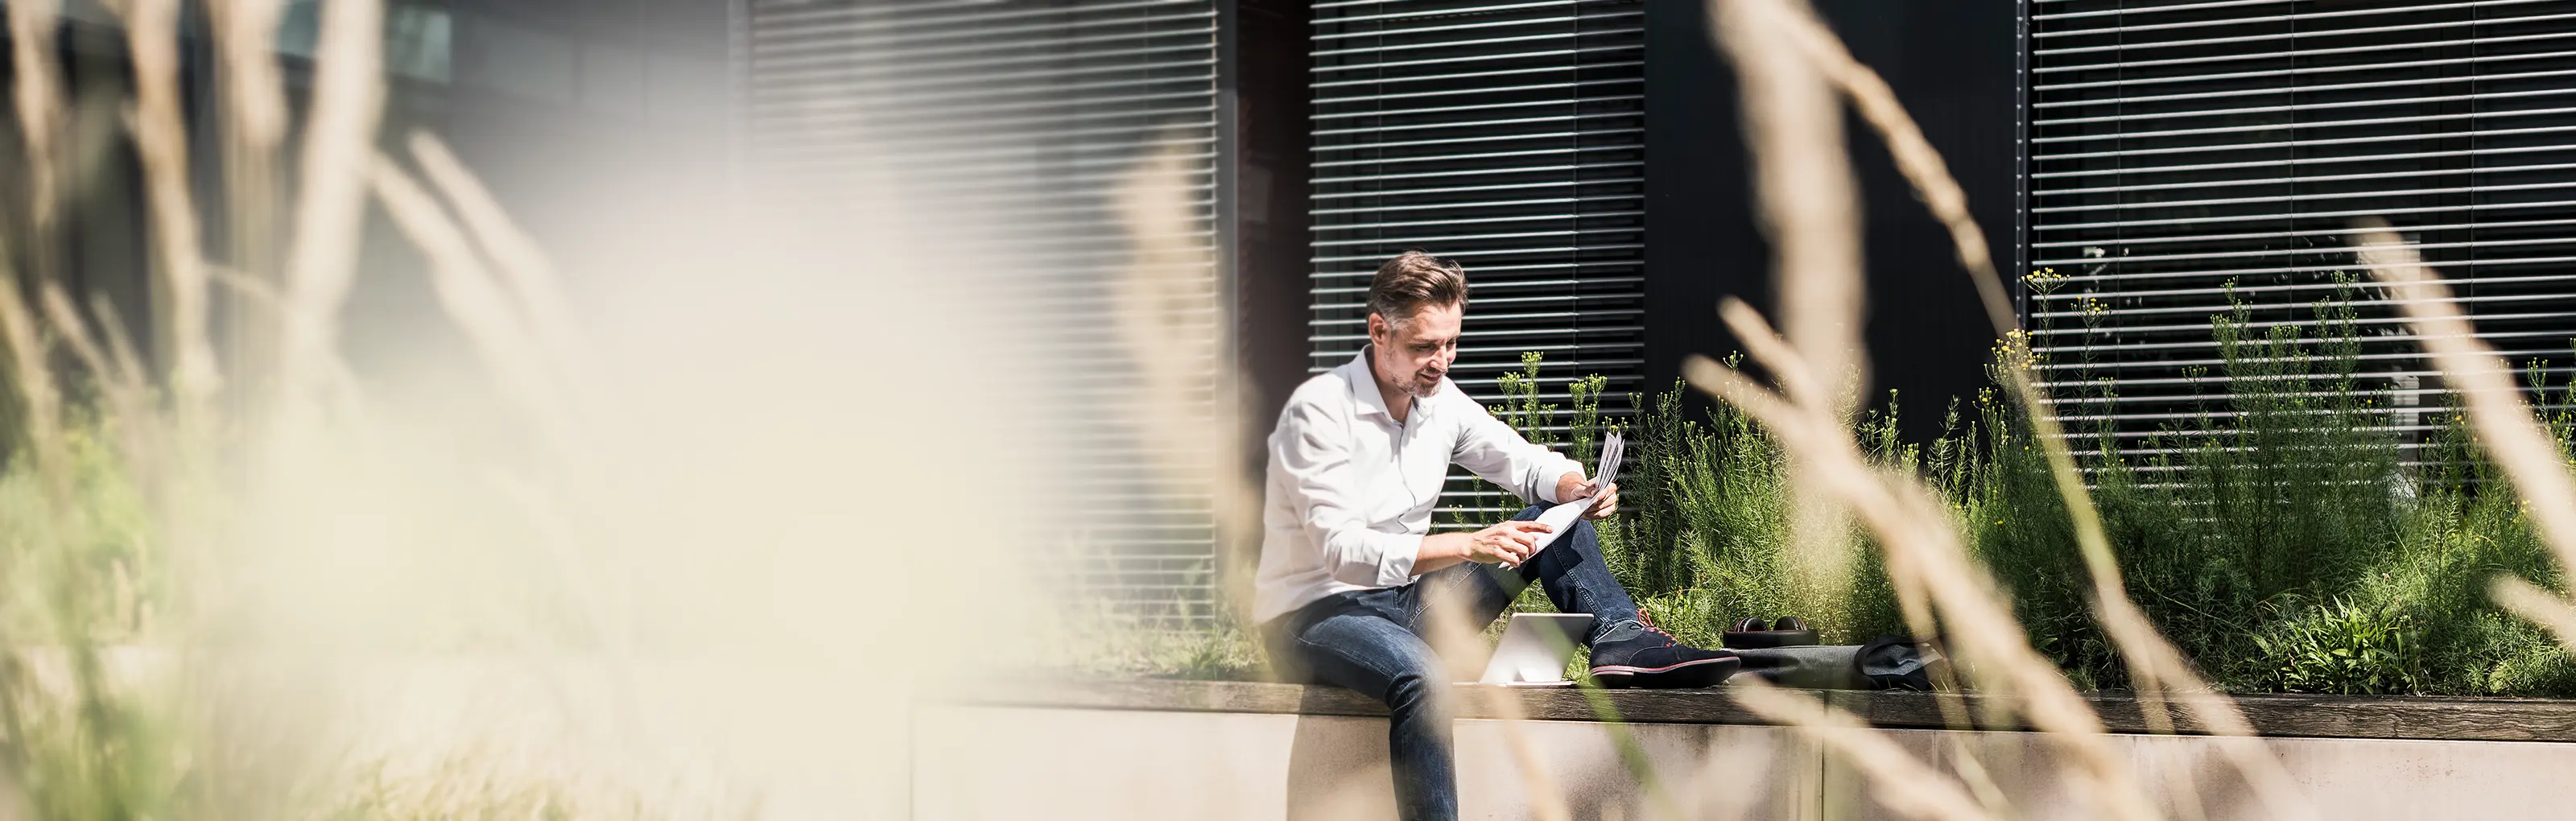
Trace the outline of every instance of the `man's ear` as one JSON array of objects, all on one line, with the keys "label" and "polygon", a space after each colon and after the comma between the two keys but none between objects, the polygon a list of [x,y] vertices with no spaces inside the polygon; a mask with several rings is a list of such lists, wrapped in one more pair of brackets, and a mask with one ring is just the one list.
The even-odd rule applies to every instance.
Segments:
[{"label": "man's ear", "polygon": [[1367,318],[1367,328],[1368,336],[1372,344],[1384,344],[1391,336],[1391,327],[1382,315],[1371,311]]}]

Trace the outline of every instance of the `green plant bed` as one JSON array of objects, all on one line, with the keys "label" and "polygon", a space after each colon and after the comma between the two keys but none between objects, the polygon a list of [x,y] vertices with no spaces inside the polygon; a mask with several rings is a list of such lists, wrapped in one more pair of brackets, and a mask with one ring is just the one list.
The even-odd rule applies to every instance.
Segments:
[{"label": "green plant bed", "polygon": [[[2073,433],[2132,599],[2215,683],[2234,692],[2576,697],[2576,659],[2538,628],[2498,609],[2484,591],[2504,572],[2559,588],[2561,573],[2454,408],[2433,405],[2413,411],[2430,424],[2411,447],[2390,421],[2391,391],[2360,369],[2360,333],[2347,279],[2343,291],[2313,306],[2313,322],[2258,328],[2244,306],[2209,318],[2220,361],[2201,376],[2197,415],[2142,438],[2076,421]],[[1542,355],[1532,352],[1498,383],[1505,400],[1491,411],[1532,439],[1589,462],[1606,432],[1624,427],[1632,446],[1619,517],[1599,524],[1606,558],[1643,607],[1679,638],[1711,647],[1736,618],[1804,616],[1833,644],[1903,631],[1875,544],[1849,522],[1815,521],[1803,540],[1790,468],[1768,431],[1730,407],[1693,404],[1685,387],[1630,397],[1635,416],[1605,416],[1599,375],[1571,381],[1567,408],[1541,397]],[[1901,439],[1896,395],[1849,421],[1869,456],[1886,468],[1917,471],[1947,496],[1966,543],[2006,588],[2033,644],[2085,690],[2124,690],[2127,675],[2085,601],[2090,584],[2057,489],[2021,410],[1993,388],[1948,404],[1940,437],[1919,444]],[[1258,649],[1237,628],[1221,627],[1208,636],[1163,637],[1123,649],[1112,668],[1197,678],[1261,677]],[[2576,433],[2576,383],[2551,384],[2537,367],[2526,375],[2564,452]],[[1440,527],[1483,526],[1520,503],[1486,484],[1440,515]],[[1992,367],[2045,367],[2056,384],[2095,385],[2089,362],[2053,363],[2004,346]],[[2058,395],[2061,412],[2117,399],[2105,388]],[[1514,605],[1525,612],[1552,609],[1535,588]]]},{"label": "green plant bed", "polygon": [[[2537,628],[2500,611],[2485,597],[2488,579],[2507,572],[2556,586],[2560,575],[2510,493],[2475,449],[2463,418],[2443,406],[2423,409],[2434,429],[2412,453],[2388,420],[2389,394],[2360,370],[2357,315],[2348,289],[2314,306],[2312,323],[2257,328],[2244,307],[2210,317],[2221,363],[2198,376],[2214,388],[2198,400],[2199,416],[2123,446],[2115,430],[2077,428],[2086,468],[2133,599],[2214,681],[2235,692],[2576,696],[2576,661]],[[1609,562],[1658,622],[1686,640],[1708,644],[1735,618],[1802,615],[1838,644],[1902,630],[1876,549],[1859,528],[1830,522],[1801,542],[1788,464],[1767,431],[1728,407],[1693,407],[1683,387],[1634,399],[1635,419],[1603,418],[1597,377],[1577,382],[1568,427],[1536,393],[1543,361],[1535,352],[1500,383],[1508,401],[1494,411],[1534,439],[1584,456],[1607,428],[1627,423],[1636,456],[1622,483],[1622,516],[1600,528]],[[1881,465],[1920,472],[1948,496],[1968,544],[2006,586],[2034,644],[2085,689],[2124,689],[2127,676],[2085,601],[2089,583],[2057,490],[2021,411],[1992,389],[1951,407],[1936,441],[1909,444],[1898,437],[1896,396],[1850,421],[1858,438]],[[2576,385],[2549,386],[2536,368],[2528,377],[2548,408],[2576,406]],[[2059,383],[2096,384],[2087,362],[2052,370]],[[2061,395],[2062,408],[2115,399],[2105,388]],[[1995,368],[2054,365],[2000,349]],[[2576,430],[2563,410],[2550,420],[2563,449]],[[1463,506],[1450,523],[1475,521]],[[1545,609],[1533,594],[1521,606]]]}]

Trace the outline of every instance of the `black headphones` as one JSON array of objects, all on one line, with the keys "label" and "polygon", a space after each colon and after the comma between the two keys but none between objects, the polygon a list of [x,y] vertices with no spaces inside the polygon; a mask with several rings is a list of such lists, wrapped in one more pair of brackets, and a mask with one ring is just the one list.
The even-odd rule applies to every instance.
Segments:
[{"label": "black headphones", "polygon": [[1782,616],[1774,622],[1767,623],[1759,617],[1747,617],[1737,620],[1730,629],[1722,634],[1722,643],[1728,648],[1764,648],[1814,645],[1818,643],[1818,635],[1803,618],[1795,616]]}]

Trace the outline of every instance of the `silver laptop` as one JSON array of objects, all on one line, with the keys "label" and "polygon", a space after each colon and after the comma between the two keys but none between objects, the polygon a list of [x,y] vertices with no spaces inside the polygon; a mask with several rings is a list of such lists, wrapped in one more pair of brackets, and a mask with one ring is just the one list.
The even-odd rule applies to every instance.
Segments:
[{"label": "silver laptop", "polygon": [[1563,675],[1574,652],[1588,634],[1596,617],[1589,614],[1515,613],[1512,617],[1477,683],[1491,685],[1531,687],[1569,686],[1574,682]]}]

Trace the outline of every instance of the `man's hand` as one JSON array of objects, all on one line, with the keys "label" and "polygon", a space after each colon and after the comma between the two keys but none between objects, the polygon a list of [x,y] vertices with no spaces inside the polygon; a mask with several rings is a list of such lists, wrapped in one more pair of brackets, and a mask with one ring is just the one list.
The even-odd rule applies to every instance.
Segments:
[{"label": "man's hand", "polygon": [[1529,520],[1510,520],[1473,532],[1448,532],[1426,536],[1421,544],[1413,572],[1417,576],[1463,562],[1515,566],[1525,561],[1536,552],[1535,544],[1541,535],[1553,530],[1549,525]]},{"label": "man's hand", "polygon": [[1605,520],[1616,514],[1618,506],[1618,487],[1614,481],[1600,491],[1600,501],[1586,514],[1586,518],[1593,520]]},{"label": "man's hand", "polygon": [[1567,472],[1558,481],[1556,498],[1562,501],[1571,501],[1594,496],[1597,489],[1601,497],[1596,505],[1587,512],[1586,519],[1603,520],[1615,515],[1618,503],[1617,486],[1614,481],[1603,488],[1596,488],[1594,483],[1585,480],[1580,472]]},{"label": "man's hand", "polygon": [[1536,551],[1535,545],[1540,536],[1553,530],[1550,526],[1541,522],[1526,520],[1508,520],[1469,534],[1465,560],[1477,563],[1515,565],[1520,564]]}]

